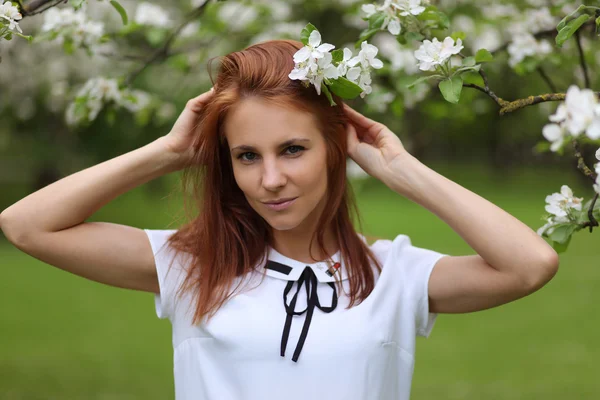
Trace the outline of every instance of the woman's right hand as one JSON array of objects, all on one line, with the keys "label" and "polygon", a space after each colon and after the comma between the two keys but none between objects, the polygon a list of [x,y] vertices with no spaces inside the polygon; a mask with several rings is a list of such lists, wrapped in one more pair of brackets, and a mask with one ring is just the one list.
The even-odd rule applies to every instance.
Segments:
[{"label": "woman's right hand", "polygon": [[194,139],[194,134],[196,130],[201,110],[213,96],[214,90],[212,87],[210,90],[194,98],[188,100],[184,109],[177,119],[171,130],[168,134],[161,138],[161,140],[168,151],[176,155],[178,160],[178,163],[182,168],[190,164],[193,154],[192,144]]}]

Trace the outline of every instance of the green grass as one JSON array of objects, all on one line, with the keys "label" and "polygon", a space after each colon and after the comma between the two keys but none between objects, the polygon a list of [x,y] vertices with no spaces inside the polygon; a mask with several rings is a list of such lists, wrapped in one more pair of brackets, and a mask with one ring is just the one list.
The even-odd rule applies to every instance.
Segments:
[{"label": "green grass", "polygon": [[[4,400],[71,399],[173,399],[172,355],[170,323],[155,317],[152,295],[104,286],[58,270],[0,243],[3,277],[0,283],[0,398]],[[590,235],[587,231],[576,234],[567,253],[561,255],[560,269],[556,277],[541,290],[521,300],[493,309],[470,314],[440,315],[429,339],[419,338],[412,399],[482,399],[491,400],[546,399],[591,399],[600,397],[600,383],[595,360],[600,359],[598,305],[600,301],[600,232]],[[590,189],[574,183],[573,175],[567,171],[528,170],[494,174],[481,168],[434,165],[434,169],[490,200],[535,229],[540,226],[545,196],[560,189],[561,184],[568,183],[578,196],[590,196]],[[366,234],[390,238],[401,233],[408,234],[415,245],[454,255],[475,254],[462,239],[434,215],[385,188],[377,182],[368,182],[356,188]],[[143,190],[135,190],[115,200],[93,218],[152,228],[167,227],[175,208],[164,200],[149,198]]]}]

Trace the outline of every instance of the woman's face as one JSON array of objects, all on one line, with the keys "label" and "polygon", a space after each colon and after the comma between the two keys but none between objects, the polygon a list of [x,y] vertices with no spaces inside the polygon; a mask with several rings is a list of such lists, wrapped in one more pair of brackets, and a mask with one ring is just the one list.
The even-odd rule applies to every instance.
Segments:
[{"label": "woman's face", "polygon": [[[327,182],[326,153],[326,143],[314,117],[308,113],[275,105],[255,97],[242,100],[228,115],[225,122],[225,134],[228,142],[235,179],[251,207],[275,230],[314,229],[326,200]],[[264,203],[294,198],[290,205],[270,206]]]}]

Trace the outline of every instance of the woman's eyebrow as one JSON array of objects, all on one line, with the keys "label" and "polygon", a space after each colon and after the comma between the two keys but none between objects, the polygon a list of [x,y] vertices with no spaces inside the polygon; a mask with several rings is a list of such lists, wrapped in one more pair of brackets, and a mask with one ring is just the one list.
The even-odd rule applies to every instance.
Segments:
[{"label": "woman's eyebrow", "polygon": [[[294,138],[287,140],[279,145],[279,148],[287,147],[287,146],[291,145],[296,142],[308,142],[312,141],[310,139],[302,138]],[[241,145],[234,147],[229,151],[232,152],[235,150],[254,151],[256,151],[256,148],[252,146],[248,145]]]}]

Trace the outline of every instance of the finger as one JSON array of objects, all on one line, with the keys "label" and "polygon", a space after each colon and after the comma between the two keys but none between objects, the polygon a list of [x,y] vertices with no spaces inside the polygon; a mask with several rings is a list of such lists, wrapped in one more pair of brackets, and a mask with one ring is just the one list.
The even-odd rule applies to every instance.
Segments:
[{"label": "finger", "polygon": [[212,87],[210,90],[200,95],[189,100],[187,104],[194,112],[199,112],[204,105],[206,105],[209,100],[213,97],[214,93],[214,89]]},{"label": "finger", "polygon": [[378,122],[368,118],[363,115],[346,104],[344,102],[344,109],[346,113],[352,120],[355,124],[361,127],[368,129],[374,125],[378,125]]},{"label": "finger", "polygon": [[357,134],[356,130],[352,124],[348,123],[346,126],[347,138],[347,144],[348,152],[351,156],[354,152],[359,143],[360,143]]}]

